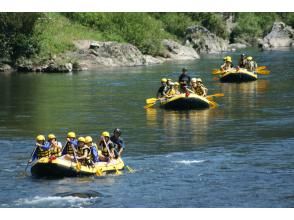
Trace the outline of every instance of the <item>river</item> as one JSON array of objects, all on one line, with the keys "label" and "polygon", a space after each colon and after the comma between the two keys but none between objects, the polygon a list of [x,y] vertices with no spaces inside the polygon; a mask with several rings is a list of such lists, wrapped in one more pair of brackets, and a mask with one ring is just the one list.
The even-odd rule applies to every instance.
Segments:
[{"label": "river", "polygon": [[[1,151],[0,170],[0,207],[294,207],[294,94],[293,90],[294,80],[294,50],[261,52],[254,50],[248,50],[260,65],[266,65],[272,72],[268,75],[259,75],[258,81],[241,84],[221,84],[210,72],[221,64],[223,55],[209,55],[195,61],[175,62],[145,67],[119,68],[111,68],[67,74],[0,74],[0,147]],[[126,164],[135,169],[135,173],[124,172],[121,176],[111,175],[100,177],[49,179],[37,179],[23,173],[33,147],[35,136],[40,133],[47,134],[52,132],[64,143],[67,131],[73,130],[79,135],[92,135],[96,140],[103,130],[111,131],[117,127],[121,128],[123,137],[127,145],[123,157]],[[183,67],[187,68],[191,76],[201,77],[205,84],[209,89],[209,94],[224,92],[224,97],[214,99],[220,106],[214,109],[187,111],[167,111],[159,108],[143,109],[146,98],[154,97],[162,77],[177,79],[179,72]],[[235,61],[240,53],[230,53]]]}]

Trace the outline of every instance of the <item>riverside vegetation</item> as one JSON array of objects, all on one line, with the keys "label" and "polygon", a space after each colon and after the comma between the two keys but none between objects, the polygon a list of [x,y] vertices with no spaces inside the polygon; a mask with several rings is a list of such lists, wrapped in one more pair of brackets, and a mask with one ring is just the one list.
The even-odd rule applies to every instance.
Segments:
[{"label": "riverside vegetation", "polygon": [[[1,71],[5,71],[13,68],[19,71],[65,72],[73,70],[81,70],[88,67],[90,63],[94,60],[97,65],[111,66],[138,65],[144,65],[162,62],[166,59],[199,58],[198,54],[219,52],[241,47],[262,45],[262,40],[272,29],[274,22],[283,21],[289,30],[290,41],[289,46],[293,46],[293,39],[294,13],[0,13],[0,35],[1,51],[0,55]],[[210,45],[202,48],[203,44]]]}]

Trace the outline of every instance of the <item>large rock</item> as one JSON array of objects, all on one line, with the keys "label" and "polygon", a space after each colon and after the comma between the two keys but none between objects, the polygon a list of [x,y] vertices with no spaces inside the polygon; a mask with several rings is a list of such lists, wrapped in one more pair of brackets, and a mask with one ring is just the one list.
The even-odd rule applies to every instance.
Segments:
[{"label": "large rock", "polygon": [[228,46],[228,50],[233,51],[235,51],[239,49],[243,49],[247,47],[247,45],[246,44],[238,43],[232,43],[234,44],[229,44]]},{"label": "large rock", "polygon": [[0,64],[0,72],[8,72],[12,71],[12,67],[10,65],[6,64]]},{"label": "large rock", "polygon": [[275,22],[273,25],[271,32],[264,37],[262,41],[261,39],[259,42],[259,46],[263,48],[261,49],[267,50],[283,48],[288,47],[293,47],[294,45],[294,31],[292,27],[286,25],[285,23],[281,22]]},{"label": "large rock", "polygon": [[189,27],[188,27],[185,32],[186,43],[184,44],[187,46],[192,46],[196,51],[196,52],[201,54],[206,53],[208,54],[213,53],[218,53],[229,50],[228,49],[228,42],[212,33],[207,29],[204,27],[197,25]]},{"label": "large rock", "polygon": [[165,57],[175,60],[185,60],[198,59],[200,58],[198,54],[194,49],[190,47],[184,46],[174,41],[170,40],[163,40],[162,43],[166,50],[165,55]]},{"label": "large rock", "polygon": [[162,63],[163,61],[147,55],[143,55],[138,48],[133,45],[127,43],[109,42],[95,42],[87,40],[80,40],[74,42],[74,43],[78,50],[67,55],[78,61],[88,67],[93,68],[100,65],[105,66],[136,66],[152,64]]}]

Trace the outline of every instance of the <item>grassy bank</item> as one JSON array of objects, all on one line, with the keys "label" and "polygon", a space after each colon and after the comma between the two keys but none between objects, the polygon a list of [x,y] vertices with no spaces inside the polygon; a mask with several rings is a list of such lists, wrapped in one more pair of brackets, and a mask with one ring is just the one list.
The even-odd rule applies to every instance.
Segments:
[{"label": "grassy bank", "polygon": [[[159,55],[162,53],[161,43],[162,39],[168,38],[180,41],[184,40],[185,32],[186,28],[192,25],[198,24],[205,27],[217,35],[232,42],[249,42],[254,44],[257,38],[260,38],[269,32],[274,21],[281,20],[285,22],[289,25],[294,25],[294,13],[0,13],[0,34],[1,52],[0,58],[9,58],[14,61],[21,57],[31,57],[44,58],[70,50],[74,49],[72,41],[79,39],[91,39],[93,40],[126,42],[136,45],[144,54]],[[232,21],[233,25],[230,30],[227,26],[228,19]]]}]

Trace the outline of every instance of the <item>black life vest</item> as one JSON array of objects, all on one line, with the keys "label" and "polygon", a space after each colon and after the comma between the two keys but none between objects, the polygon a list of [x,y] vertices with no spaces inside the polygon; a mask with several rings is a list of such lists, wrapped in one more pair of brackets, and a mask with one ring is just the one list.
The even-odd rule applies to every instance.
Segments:
[{"label": "black life vest", "polygon": [[37,158],[39,159],[45,157],[50,157],[50,150],[49,149],[45,149],[47,150],[40,148],[42,147],[38,147],[37,150]]}]

